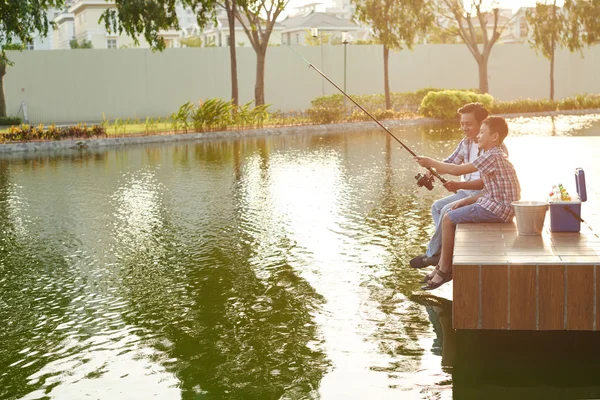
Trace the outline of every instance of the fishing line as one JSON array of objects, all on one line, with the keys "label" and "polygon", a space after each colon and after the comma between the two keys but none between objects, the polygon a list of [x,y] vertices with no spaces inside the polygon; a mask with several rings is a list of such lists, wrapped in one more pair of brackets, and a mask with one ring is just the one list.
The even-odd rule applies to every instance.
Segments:
[{"label": "fishing line", "polygon": [[[366,114],[380,127],[384,130],[400,144],[405,149],[414,157],[417,157],[417,155],[376,118],[368,111],[351,97],[313,64],[287,44],[284,43],[281,37],[274,35],[279,37],[280,41],[288,48],[301,58],[305,62],[308,64],[309,68],[312,68],[330,83],[361,110]],[[433,187],[430,182],[426,182],[426,178],[419,175],[415,177],[418,181],[417,184],[420,186],[425,186],[431,191]],[[448,182],[448,180],[442,177],[434,168],[426,167],[429,172],[442,183]]]}]

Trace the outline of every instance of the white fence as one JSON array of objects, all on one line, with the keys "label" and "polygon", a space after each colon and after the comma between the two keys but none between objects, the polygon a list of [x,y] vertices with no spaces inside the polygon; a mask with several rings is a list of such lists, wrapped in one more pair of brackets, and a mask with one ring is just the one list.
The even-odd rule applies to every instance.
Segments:
[{"label": "white fence", "polygon": [[[165,117],[174,112],[185,102],[213,98],[229,99],[231,95],[230,81],[229,48],[185,48],[167,50],[161,53],[143,49],[29,51],[9,53],[9,57],[16,64],[9,68],[4,80],[8,115],[16,115],[22,101],[26,101],[31,123],[55,123],[102,120],[102,112],[109,119],[126,118]],[[413,51],[390,52],[390,87],[393,92],[413,91],[425,87],[478,88],[478,71],[476,63],[465,45],[417,45]],[[322,78],[291,50],[284,46],[268,48],[265,82],[265,102],[272,104],[271,110],[302,110],[310,107],[310,101],[318,96],[338,92],[328,83],[322,84]],[[495,45],[489,64],[490,92],[496,98],[506,100],[521,98],[545,98],[549,92],[549,62],[525,45]],[[556,99],[579,93],[600,93],[600,45],[584,51],[585,58],[562,50],[557,54],[555,75]],[[381,46],[348,45],[347,50],[347,91],[352,94],[383,93],[383,51]],[[321,69],[336,83],[343,87],[344,65],[343,46],[326,46],[321,54],[321,48],[297,46],[293,48]],[[257,58],[251,48],[237,48],[240,102],[253,101]]]}]

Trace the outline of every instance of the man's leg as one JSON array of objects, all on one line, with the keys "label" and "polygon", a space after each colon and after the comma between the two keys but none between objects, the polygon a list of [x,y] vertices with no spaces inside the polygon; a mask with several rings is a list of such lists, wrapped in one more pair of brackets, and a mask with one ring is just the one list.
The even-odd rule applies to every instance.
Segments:
[{"label": "man's leg", "polygon": [[469,196],[468,192],[460,190],[457,193],[434,202],[431,210],[436,229],[435,229],[434,234],[430,240],[426,253],[415,257],[408,262],[412,268],[423,268],[430,265],[437,265],[439,258],[439,253],[441,248],[442,232],[441,219],[446,212],[450,209],[452,203]]},{"label": "man's leg", "polygon": [[457,193],[434,202],[432,209],[432,215],[436,228],[432,237],[430,240],[426,253],[425,253],[427,257],[433,257],[438,256],[441,250],[442,240],[442,226],[441,222],[443,217],[450,208],[453,203],[464,198],[468,197],[468,193],[460,189]]}]

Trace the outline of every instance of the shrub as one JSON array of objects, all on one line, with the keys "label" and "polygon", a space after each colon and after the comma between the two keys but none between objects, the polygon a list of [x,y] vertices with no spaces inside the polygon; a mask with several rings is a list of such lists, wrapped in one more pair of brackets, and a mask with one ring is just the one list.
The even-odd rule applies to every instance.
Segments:
[{"label": "shrub", "polygon": [[10,117],[4,116],[6,117],[0,117],[0,126],[4,126],[19,125],[22,123],[22,119],[19,117]]},{"label": "shrub", "polygon": [[551,100],[547,99],[536,100],[530,99],[519,99],[511,101],[495,101],[491,111],[494,114],[504,114],[517,113],[536,112],[555,111],[557,106],[556,103]]},{"label": "shrub", "polygon": [[346,112],[344,105],[344,96],[341,94],[335,94],[331,96],[324,96],[318,97],[311,101],[312,107],[306,111],[312,122],[322,124],[337,122],[342,120]]},{"label": "shrub", "polygon": [[27,125],[11,126],[8,132],[0,136],[1,139],[6,142],[40,140],[54,140],[99,137],[106,137],[106,130],[101,126],[95,125],[90,128],[85,124],[80,124],[73,126],[58,128],[54,125],[50,125],[47,129],[41,124],[35,127]]},{"label": "shrub", "polygon": [[468,103],[478,102],[483,104],[486,108],[491,109],[493,102],[493,97],[488,94],[481,94],[470,91],[448,90],[442,91],[430,92],[424,97],[419,110],[419,114],[423,116],[442,119],[452,119],[456,117],[459,108]]}]

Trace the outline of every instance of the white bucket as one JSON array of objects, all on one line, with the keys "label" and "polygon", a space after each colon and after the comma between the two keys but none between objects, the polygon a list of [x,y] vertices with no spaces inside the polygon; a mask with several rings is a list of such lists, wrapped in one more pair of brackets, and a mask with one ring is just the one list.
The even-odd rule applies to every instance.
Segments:
[{"label": "white bucket", "polygon": [[514,206],[517,225],[519,235],[529,236],[536,235],[541,235],[547,210],[548,210],[548,203],[540,201],[516,201],[511,204]]}]

